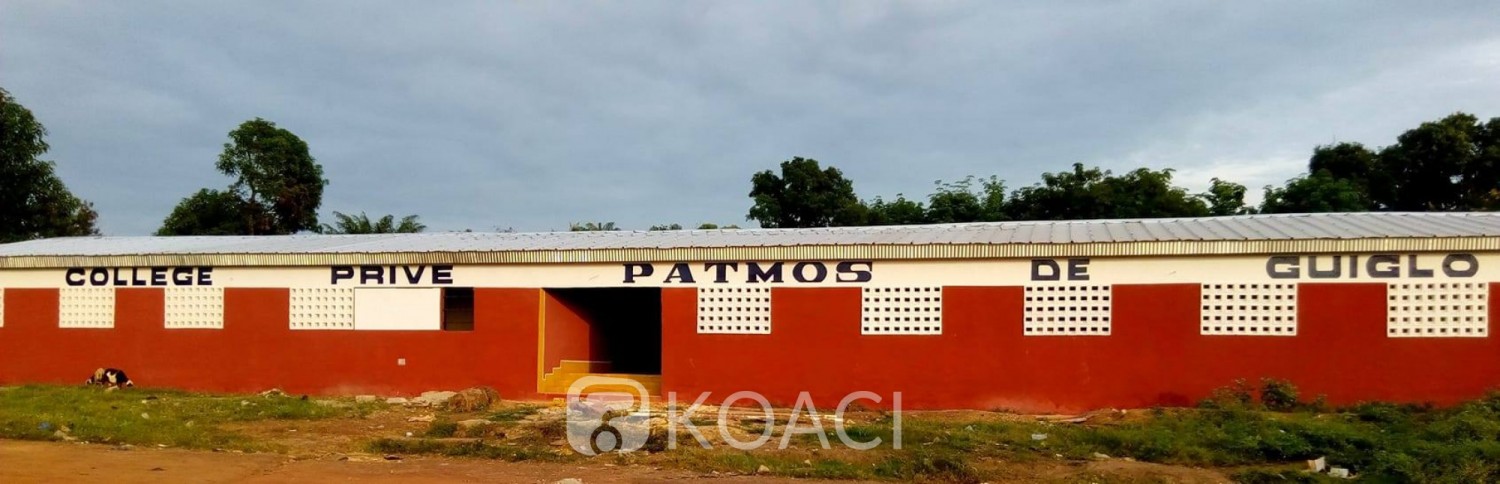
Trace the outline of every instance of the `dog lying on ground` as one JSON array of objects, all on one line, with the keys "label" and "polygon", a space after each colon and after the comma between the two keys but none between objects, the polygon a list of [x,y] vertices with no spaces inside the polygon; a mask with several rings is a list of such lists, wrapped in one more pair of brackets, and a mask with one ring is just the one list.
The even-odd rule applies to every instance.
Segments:
[{"label": "dog lying on ground", "polygon": [[85,383],[87,385],[103,385],[107,386],[107,391],[127,387],[133,387],[133,381],[128,377],[124,371],[112,368],[99,368],[94,373]]}]

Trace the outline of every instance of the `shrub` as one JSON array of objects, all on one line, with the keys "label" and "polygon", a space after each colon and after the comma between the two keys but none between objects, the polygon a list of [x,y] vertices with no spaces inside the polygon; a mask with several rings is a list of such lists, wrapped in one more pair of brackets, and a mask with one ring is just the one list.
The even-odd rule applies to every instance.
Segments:
[{"label": "shrub", "polygon": [[1296,386],[1289,381],[1269,378],[1263,378],[1260,399],[1261,403],[1269,410],[1282,412],[1296,410],[1300,405],[1299,392]]},{"label": "shrub", "polygon": [[1254,401],[1253,388],[1243,379],[1238,379],[1230,386],[1215,389],[1208,398],[1199,403],[1199,407],[1210,409],[1229,409],[1238,408],[1243,409],[1253,407]]},{"label": "shrub", "polygon": [[445,438],[454,437],[458,431],[458,426],[456,423],[447,421],[437,421],[432,424],[424,434],[426,437],[439,438]]}]

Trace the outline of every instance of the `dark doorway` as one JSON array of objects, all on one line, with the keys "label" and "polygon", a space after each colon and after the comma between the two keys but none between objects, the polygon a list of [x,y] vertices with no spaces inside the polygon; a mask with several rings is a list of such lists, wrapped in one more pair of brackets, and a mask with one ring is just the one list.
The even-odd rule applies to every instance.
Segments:
[{"label": "dark doorway", "polygon": [[595,359],[609,362],[608,373],[658,375],[661,371],[661,290],[657,288],[573,288],[569,289],[547,289],[552,295],[586,321],[589,327],[591,352]]}]

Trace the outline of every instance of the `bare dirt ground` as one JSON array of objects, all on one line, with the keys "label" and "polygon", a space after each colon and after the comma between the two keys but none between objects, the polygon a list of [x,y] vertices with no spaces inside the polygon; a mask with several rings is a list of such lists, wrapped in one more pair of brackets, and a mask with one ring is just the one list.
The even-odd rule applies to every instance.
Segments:
[{"label": "bare dirt ground", "polygon": [[[93,444],[0,440],[0,483],[102,482],[127,484],[134,483],[184,482],[205,483],[358,482],[442,483],[455,482],[550,483],[571,477],[586,483],[630,483],[711,481],[729,483],[760,482],[781,483],[847,483],[862,482],[705,474],[639,465],[618,466],[592,463],[584,465],[405,456],[400,460],[387,460],[380,456],[355,455],[302,458],[293,455],[264,453],[249,454],[168,449],[143,449],[121,450],[117,447]],[[1222,474],[1206,470],[1133,462],[1115,461],[1091,463],[1080,469],[1046,463],[1007,467],[996,482],[1090,482],[1089,476],[1105,476],[1108,482],[1153,482],[1216,483],[1229,482]]]},{"label": "bare dirt ground", "polygon": [[[484,458],[372,454],[366,444],[376,438],[420,437],[431,425],[434,413],[449,421],[480,417],[485,413],[452,413],[434,409],[392,405],[362,416],[313,420],[264,420],[224,423],[221,428],[265,445],[266,452],[247,453],[235,450],[198,450],[76,442],[47,442],[0,440],[0,483],[63,482],[155,483],[160,482],[326,482],[349,481],[386,482],[471,482],[552,483],[565,479],[578,479],[585,483],[682,482],[690,481],[807,483],[848,482],[745,474],[752,470],[710,472],[687,470],[673,461],[694,450],[633,454],[631,459],[594,458],[565,462],[531,461],[512,462]],[[1117,459],[1089,462],[1044,459],[1024,462],[978,457],[972,463],[991,482],[1229,483],[1222,471],[1154,464]],[[982,412],[926,412],[923,418],[936,421],[1022,421],[1038,417]],[[506,431],[514,433],[528,425],[562,417],[560,406],[543,404],[537,412]],[[835,447],[820,454],[815,449],[794,459],[833,457],[854,463],[869,457],[852,450]],[[559,444],[541,446],[561,455],[571,453]],[[503,403],[500,408],[535,404]]]},{"label": "bare dirt ground", "polygon": [[401,460],[389,461],[377,456],[352,456],[344,461],[334,457],[304,459],[282,454],[249,454],[161,449],[118,450],[112,446],[65,443],[0,440],[0,482],[17,483],[97,482],[130,483],[188,482],[207,483],[338,482],[344,481],[422,483],[465,482],[548,483],[573,477],[586,483],[682,482],[706,479],[727,483],[750,482],[813,483],[822,481],[754,476],[719,476],[641,466],[578,465],[404,456]]}]

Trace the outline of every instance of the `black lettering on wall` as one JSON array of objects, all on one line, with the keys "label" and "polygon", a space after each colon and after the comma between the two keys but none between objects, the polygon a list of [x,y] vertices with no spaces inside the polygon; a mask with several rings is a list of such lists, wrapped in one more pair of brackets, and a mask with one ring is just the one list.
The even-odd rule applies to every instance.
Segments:
[{"label": "black lettering on wall", "polygon": [[1366,261],[1365,266],[1365,271],[1371,278],[1396,278],[1400,277],[1400,260],[1399,256],[1390,254],[1379,254],[1370,256]]},{"label": "black lettering on wall", "polygon": [[713,270],[715,276],[714,283],[727,283],[728,272],[729,268],[738,271],[739,266],[737,262],[710,262],[705,264],[704,269],[706,271]]},{"label": "black lettering on wall", "polygon": [[[798,282],[809,283],[813,283],[822,282],[826,277],[828,272],[826,266],[820,262],[803,261],[798,263],[794,266],[793,275]],[[810,278],[807,277],[804,269],[808,267],[812,267],[814,276]]]},{"label": "black lettering on wall", "polygon": [[694,283],[695,281],[690,266],[686,263],[676,263],[669,272],[668,276],[664,279],[663,283],[672,283],[674,278],[678,279],[680,283]]},{"label": "black lettering on wall", "polygon": [[81,286],[86,283],[85,270],[81,268],[67,268],[65,275],[65,280],[68,286]]},{"label": "black lettering on wall", "polygon": [[[1442,269],[1446,276],[1457,278],[1461,277],[1465,278],[1475,276],[1479,268],[1479,264],[1477,259],[1473,254],[1461,253],[1459,254],[1450,254],[1445,257],[1442,263]],[[1462,269],[1455,268],[1456,265],[1463,265]]]},{"label": "black lettering on wall", "polygon": [[873,278],[873,261],[845,261],[837,263],[836,268],[837,273],[836,282],[846,282],[859,283],[870,282]]},{"label": "black lettering on wall", "polygon": [[1273,256],[1267,259],[1266,266],[1266,270],[1268,277],[1275,279],[1295,279],[1300,277],[1301,273],[1298,264],[1298,258],[1295,256]]},{"label": "black lettering on wall", "polygon": [[1086,258],[1074,258],[1068,260],[1068,280],[1086,281],[1090,279],[1087,271],[1087,267],[1090,260]]},{"label": "black lettering on wall", "polygon": [[1418,256],[1415,254],[1411,254],[1407,257],[1409,262],[1408,267],[1407,276],[1414,278],[1429,278],[1433,277],[1434,273],[1432,269],[1423,269],[1418,266]]},{"label": "black lettering on wall", "polygon": [[625,273],[623,283],[635,283],[636,277],[650,277],[654,272],[654,267],[648,263],[626,263],[624,266]]},{"label": "black lettering on wall", "polygon": [[432,280],[433,284],[444,285],[450,285],[454,283],[452,272],[455,266],[449,265],[436,265],[432,267]]},{"label": "black lettering on wall", "polygon": [[1339,278],[1342,274],[1342,256],[1332,256],[1332,269],[1319,269],[1318,256],[1309,256],[1308,261],[1309,277],[1317,279]]},{"label": "black lettering on wall", "polygon": [[1061,279],[1061,270],[1059,264],[1055,261],[1047,259],[1033,259],[1031,262],[1031,280],[1036,281],[1056,281]]},{"label": "black lettering on wall", "polygon": [[757,262],[747,262],[747,283],[772,282],[779,283],[783,282],[782,272],[783,262],[773,262],[769,267],[763,269]]}]

